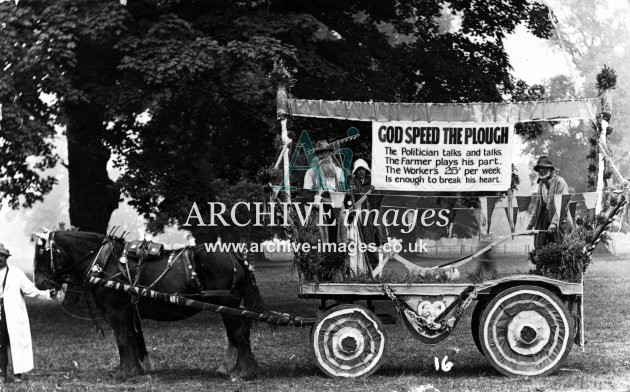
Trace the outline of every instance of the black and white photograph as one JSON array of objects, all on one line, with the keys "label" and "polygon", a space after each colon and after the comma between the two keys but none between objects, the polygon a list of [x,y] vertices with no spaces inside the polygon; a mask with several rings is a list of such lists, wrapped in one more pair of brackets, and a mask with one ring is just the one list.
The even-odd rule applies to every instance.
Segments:
[{"label": "black and white photograph", "polygon": [[485,391],[630,391],[630,114],[630,1],[617,0],[0,0],[0,391],[344,391],[438,392]]}]

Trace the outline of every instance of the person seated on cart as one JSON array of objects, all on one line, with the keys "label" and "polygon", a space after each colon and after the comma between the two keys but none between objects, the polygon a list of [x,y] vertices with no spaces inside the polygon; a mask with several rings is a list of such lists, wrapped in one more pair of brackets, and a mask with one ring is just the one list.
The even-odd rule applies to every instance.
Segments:
[{"label": "person seated on cart", "polygon": [[527,229],[546,230],[546,232],[536,233],[534,239],[534,243],[535,249],[539,249],[550,243],[560,243],[563,239],[574,227],[570,214],[566,214],[561,220],[560,211],[555,210],[554,195],[561,194],[569,194],[569,188],[565,180],[560,176],[555,173],[555,168],[550,159],[546,156],[540,156],[537,160],[534,170],[538,173],[538,189],[536,194],[540,196],[535,198],[535,209]]},{"label": "person seated on cart", "polygon": [[[317,195],[316,199],[322,207],[324,211],[324,223],[331,224],[336,219],[332,204],[331,191],[340,191],[342,185],[345,181],[344,172],[334,159],[333,149],[327,141],[318,141],[315,146],[314,151],[317,157],[319,163],[319,167],[312,167],[305,172],[303,188],[309,190],[317,191]],[[332,226],[319,226],[320,233],[324,242],[338,241],[338,229],[334,224]]]},{"label": "person seated on cart", "polygon": [[[371,183],[371,171],[367,162],[362,159],[357,159],[353,165],[352,176],[349,182],[351,191],[349,197],[353,205],[359,201],[367,193],[373,189]],[[373,243],[379,246],[387,242],[387,236],[383,227],[378,221],[374,222],[373,213],[369,215],[365,214],[361,214],[357,223],[360,227],[361,241],[367,244]],[[362,204],[357,209],[357,211],[364,210],[372,211],[374,210],[379,211],[383,199],[383,195],[369,194]],[[378,264],[378,254],[375,252],[367,252],[369,264],[373,267]],[[350,223],[354,219],[349,219]]]}]

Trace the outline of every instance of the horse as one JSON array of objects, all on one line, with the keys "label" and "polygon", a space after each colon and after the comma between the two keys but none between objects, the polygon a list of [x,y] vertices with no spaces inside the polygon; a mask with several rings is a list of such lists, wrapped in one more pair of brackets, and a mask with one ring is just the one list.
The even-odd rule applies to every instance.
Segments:
[{"label": "horse", "polygon": [[[92,295],[100,311],[113,329],[120,357],[120,363],[116,371],[119,376],[123,378],[144,374],[146,369],[152,371],[140,319],[149,319],[161,321],[180,321],[196,314],[201,310],[140,297],[132,298],[129,294],[101,286],[87,285],[87,278],[95,265],[100,266],[102,278],[128,283],[129,276],[125,277],[124,271],[132,273],[137,287],[149,287],[153,290],[173,294],[189,295],[198,300],[237,309],[242,304],[244,308],[255,311],[262,311],[264,306],[253,275],[253,270],[233,254],[225,252],[207,252],[203,245],[189,247],[189,260],[185,262],[181,253],[177,256],[163,254],[152,260],[140,263],[122,259],[125,243],[123,239],[96,233],[64,230],[38,236],[35,255],[34,272],[36,286],[41,289],[60,288],[64,283],[74,287],[83,287],[86,292]],[[248,380],[257,378],[258,366],[251,349],[250,340],[251,321],[238,317],[222,314],[228,340],[227,349],[217,373],[233,380]],[[207,298],[199,295],[199,288],[206,290],[220,290],[229,294]],[[194,266],[198,279],[191,279],[190,270]],[[128,265],[121,267],[123,261]]]}]

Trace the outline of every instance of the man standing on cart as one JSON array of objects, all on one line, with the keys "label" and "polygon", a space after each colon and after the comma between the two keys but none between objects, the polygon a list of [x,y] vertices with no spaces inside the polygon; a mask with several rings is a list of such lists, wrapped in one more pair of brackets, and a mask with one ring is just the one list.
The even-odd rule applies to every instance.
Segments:
[{"label": "man standing on cart", "polygon": [[325,227],[319,227],[323,242],[337,242],[337,235],[338,231],[336,226],[332,224],[335,220],[330,191],[340,191],[340,185],[345,182],[344,172],[336,163],[333,153],[333,149],[327,141],[319,141],[315,146],[314,151],[317,157],[319,164],[318,168],[309,168],[305,174],[303,187],[304,189],[318,191],[316,200],[323,210],[325,224],[329,226],[327,231]]},{"label": "man standing on cart", "polygon": [[569,193],[569,189],[565,180],[555,173],[555,168],[550,159],[546,156],[540,156],[533,170],[539,174],[538,183],[538,188],[534,212],[527,229],[544,230],[546,232],[536,233],[534,240],[535,249],[539,249],[550,243],[560,243],[565,235],[573,228],[573,221],[569,214],[567,214],[565,220],[561,220],[560,211],[557,210],[554,201],[554,195]]}]

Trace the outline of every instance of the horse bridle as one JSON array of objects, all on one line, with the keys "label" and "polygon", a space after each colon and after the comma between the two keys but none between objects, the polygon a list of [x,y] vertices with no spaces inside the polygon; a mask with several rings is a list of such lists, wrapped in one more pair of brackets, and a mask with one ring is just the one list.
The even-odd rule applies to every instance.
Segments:
[{"label": "horse bridle", "polygon": [[[49,258],[51,275],[49,277],[48,272],[44,272],[44,280],[60,288],[62,285],[54,280],[55,278],[64,274],[70,271],[96,253],[93,260],[96,260],[100,254],[104,246],[109,243],[107,236],[99,245],[73,264],[58,271],[56,269],[54,258],[54,253],[60,253],[59,249],[55,248],[55,242],[54,237],[55,233],[54,231],[50,233],[45,246],[49,252]],[[87,273],[89,274],[91,268],[88,268]]]},{"label": "horse bridle", "polygon": [[[55,252],[59,254],[60,250],[55,248],[54,233],[56,232],[51,232],[47,240],[46,247],[49,252],[50,266],[50,271],[52,271],[52,275],[48,276],[48,272],[44,273],[44,280],[48,282],[57,288],[63,287],[63,285],[55,281],[54,278],[71,270],[82,263],[93,255],[94,257],[90,265],[86,270],[86,274],[83,280],[83,290],[71,290],[67,287],[64,291],[71,291],[77,293],[82,293],[87,296],[85,285],[90,274],[94,272],[93,268],[101,253],[105,245],[110,244],[110,239],[106,236],[100,244],[76,262],[70,266],[57,271],[55,266],[54,257]],[[95,317],[91,309],[88,305],[88,310],[90,317],[82,317],[74,314],[61,305],[61,309],[68,315],[76,319],[93,321],[104,319],[108,321],[110,317],[127,310],[127,308],[134,303],[130,301],[126,306],[119,310],[110,314],[105,314],[101,317]],[[113,247],[111,252],[114,252]]]}]

